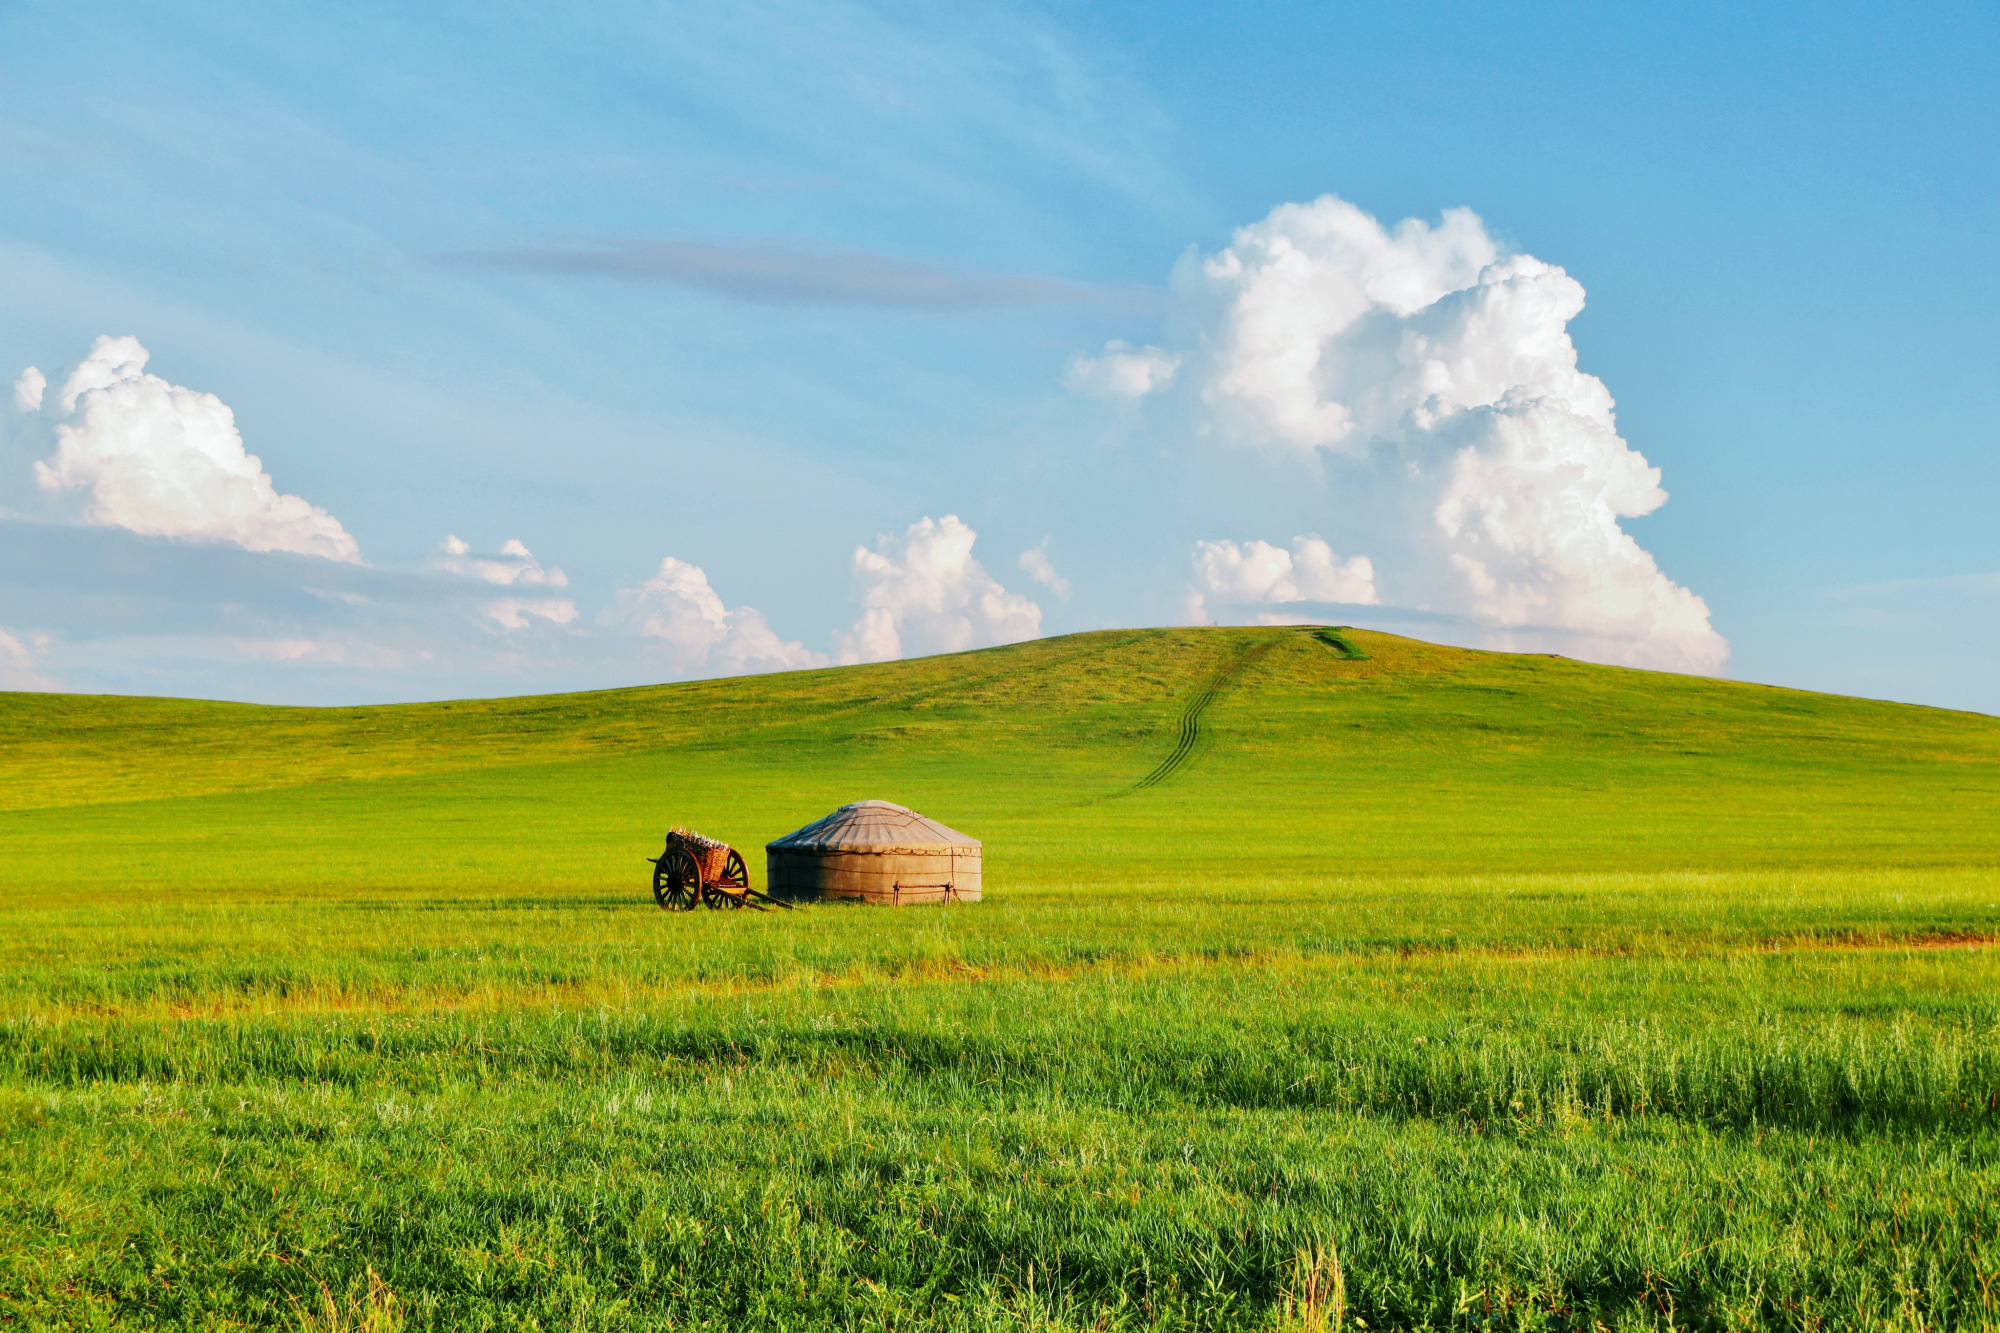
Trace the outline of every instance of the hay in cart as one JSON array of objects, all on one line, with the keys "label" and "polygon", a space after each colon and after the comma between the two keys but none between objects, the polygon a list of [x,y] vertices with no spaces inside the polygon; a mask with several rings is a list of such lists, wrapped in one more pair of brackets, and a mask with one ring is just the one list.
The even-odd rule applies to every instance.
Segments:
[{"label": "hay in cart", "polygon": [[766,845],[768,892],[780,899],[833,898],[889,905],[977,901],[981,898],[982,842],[907,808],[884,801],[870,800],[845,805],[819,820]]}]

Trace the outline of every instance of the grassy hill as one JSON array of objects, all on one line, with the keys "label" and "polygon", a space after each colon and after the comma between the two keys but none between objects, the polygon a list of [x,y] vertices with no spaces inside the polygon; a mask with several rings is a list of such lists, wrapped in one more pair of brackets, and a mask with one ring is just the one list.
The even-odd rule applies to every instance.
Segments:
[{"label": "grassy hill", "polygon": [[[1289,628],[1107,632],[878,666],[541,698],[320,710],[145,699],[0,694],[0,1320],[27,1326],[845,1327],[1353,1326],[1993,1327],[2000,1270],[2000,976],[1985,945],[2000,927],[2000,719],[1724,682]],[[974,907],[666,916],[650,905],[644,859],[677,821],[743,846],[760,883],[762,843],[852,799],[910,804],[986,840],[988,901]]]}]

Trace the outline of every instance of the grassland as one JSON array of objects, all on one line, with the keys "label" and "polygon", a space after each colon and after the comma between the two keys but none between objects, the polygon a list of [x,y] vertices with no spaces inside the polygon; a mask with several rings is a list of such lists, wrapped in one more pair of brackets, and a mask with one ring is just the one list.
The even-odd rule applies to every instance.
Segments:
[{"label": "grassland", "polygon": [[[1350,631],[1343,647],[1287,630],[1111,632],[874,667],[548,698],[333,710],[59,696],[0,697],[0,1327],[747,1328],[2000,1328],[2000,761],[2000,720],[1797,692],[1458,650]],[[662,915],[643,887],[663,827],[683,821],[749,849],[850,798],[911,803],[987,840],[987,902],[936,909]]]}]

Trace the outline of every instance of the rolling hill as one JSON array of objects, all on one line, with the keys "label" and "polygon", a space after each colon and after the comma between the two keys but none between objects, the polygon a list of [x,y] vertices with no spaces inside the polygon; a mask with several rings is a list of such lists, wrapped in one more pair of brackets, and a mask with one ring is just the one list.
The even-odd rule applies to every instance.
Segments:
[{"label": "rolling hill", "polygon": [[[1320,873],[1465,870],[1729,870],[1760,866],[1986,867],[2000,860],[2000,719],[1540,657],[1471,652],[1350,630],[1367,657],[1355,661],[1303,630],[1103,632],[884,665],[560,696],[346,709],[298,709],[160,699],[0,695],[1,790],[13,886],[104,885],[197,885],[483,892],[611,891],[632,880],[633,851],[677,819],[753,848],[842,801],[879,794],[985,832],[999,886],[1072,879],[1081,853],[1109,886],[1200,875],[1211,884]],[[1194,703],[1205,703],[1184,764],[1154,781]]]}]

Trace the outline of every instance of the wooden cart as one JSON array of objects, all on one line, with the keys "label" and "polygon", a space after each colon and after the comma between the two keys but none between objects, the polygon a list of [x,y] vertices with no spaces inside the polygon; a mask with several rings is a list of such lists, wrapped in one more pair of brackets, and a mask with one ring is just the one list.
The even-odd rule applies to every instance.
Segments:
[{"label": "wooden cart", "polygon": [[691,911],[698,903],[712,909],[739,909],[747,905],[763,910],[769,905],[790,909],[792,905],[751,889],[745,861],[733,847],[684,828],[675,828],[666,835],[666,847],[658,858],[646,858],[654,865],[653,892],[657,904],[666,911]]}]

